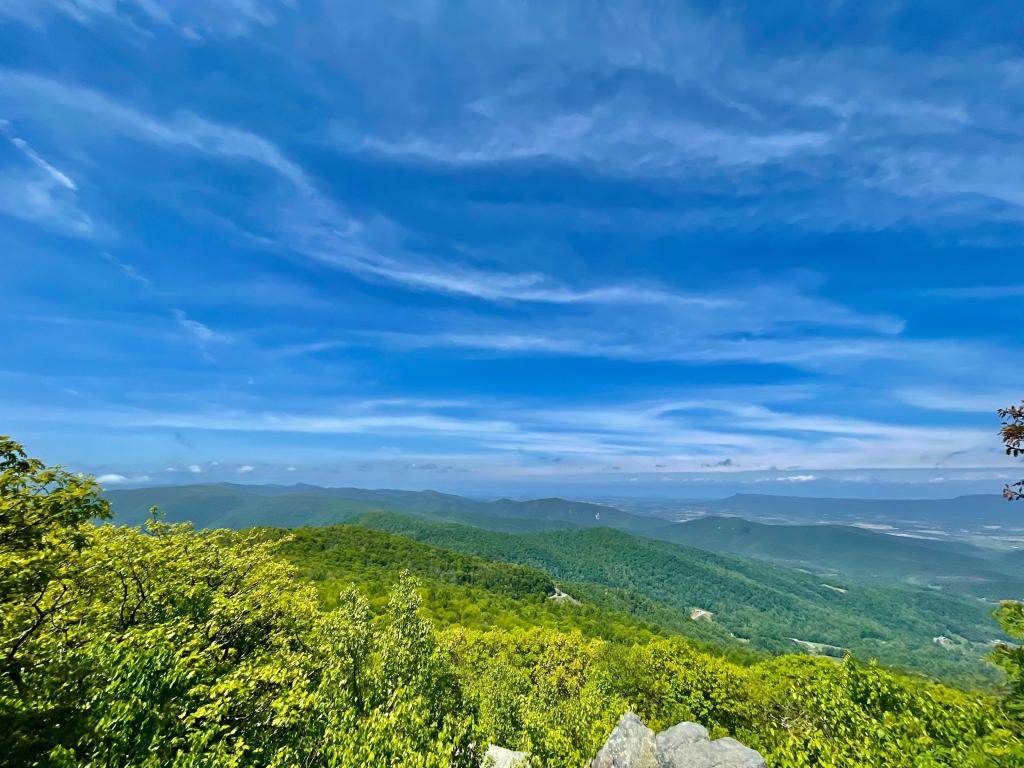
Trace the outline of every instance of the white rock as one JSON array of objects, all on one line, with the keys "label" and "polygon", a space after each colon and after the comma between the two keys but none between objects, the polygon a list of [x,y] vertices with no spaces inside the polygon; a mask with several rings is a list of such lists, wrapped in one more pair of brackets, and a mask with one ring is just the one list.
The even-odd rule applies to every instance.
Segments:
[{"label": "white rock", "polygon": [[619,721],[603,747],[592,762],[592,768],[658,768],[655,734],[633,712],[627,712]]},{"label": "white rock", "polygon": [[759,753],[728,737],[711,741],[707,729],[697,723],[682,722],[656,735],[631,711],[621,718],[604,746],[591,764],[592,768],[766,768],[766,763]]},{"label": "white rock", "polygon": [[490,745],[487,750],[482,764],[483,768],[524,768],[528,765],[528,761],[526,753],[519,751],[510,750],[496,745]]}]

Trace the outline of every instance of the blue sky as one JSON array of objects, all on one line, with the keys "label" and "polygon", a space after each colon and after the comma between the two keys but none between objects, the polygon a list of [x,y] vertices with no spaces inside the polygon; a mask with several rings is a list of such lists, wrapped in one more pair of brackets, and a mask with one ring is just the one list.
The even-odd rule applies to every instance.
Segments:
[{"label": "blue sky", "polygon": [[202,3],[153,0],[0,1],[0,257],[3,261],[0,426],[45,459],[103,475],[107,485],[228,480],[394,486],[482,493],[707,497],[738,491],[863,496],[947,496],[969,491],[996,492],[1017,468],[999,452],[995,409],[1024,397],[1020,374],[1024,312],[1024,30],[1016,3],[988,2],[965,16],[962,3],[451,2],[325,3],[213,0]]}]

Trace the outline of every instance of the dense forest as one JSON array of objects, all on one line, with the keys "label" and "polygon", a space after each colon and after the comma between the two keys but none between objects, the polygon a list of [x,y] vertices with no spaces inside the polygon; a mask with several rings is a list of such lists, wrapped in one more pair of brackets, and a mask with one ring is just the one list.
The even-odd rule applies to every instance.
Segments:
[{"label": "dense forest", "polygon": [[[623,578],[616,563],[629,562],[630,536],[610,530],[572,531],[578,566],[564,558],[563,537],[512,536],[521,543],[503,551],[491,549],[490,532],[387,516],[366,516],[361,525],[287,531],[198,529],[164,522],[156,514],[140,528],[104,524],[110,512],[94,481],[26,457],[19,445],[5,438],[0,446],[0,760],[6,765],[90,766],[477,766],[488,742],[529,751],[538,766],[581,766],[593,755],[624,710],[633,709],[656,729],[688,718],[705,724],[714,735],[733,735],[763,753],[771,766],[1014,766],[1024,764],[1021,649],[1003,644],[991,658],[1005,671],[1007,684],[985,690],[958,690],[914,675],[900,674],[857,653],[839,659],[804,655],[769,656],[727,637],[684,637],[685,627],[718,627],[716,622],[680,621],[678,608],[688,602],[686,569],[704,566],[741,589],[744,562],[646,539],[636,557],[654,557],[650,579]],[[805,591],[812,586],[769,581],[758,586],[779,595],[757,620],[777,613],[777,621],[832,621],[831,613],[817,613]],[[1018,604],[999,610],[1004,627],[1011,635],[1024,636]],[[550,599],[557,586],[584,603]],[[627,546],[626,559],[610,560],[607,554]],[[752,613],[747,640],[758,634]]]},{"label": "dense forest", "polygon": [[[332,535],[325,531],[340,522],[378,528],[497,561],[516,562],[538,567],[582,597],[587,607],[621,607],[658,616],[658,622],[686,635],[780,654],[802,649],[841,657],[846,650],[947,682],[977,684],[997,679],[997,673],[984,659],[994,640],[1006,640],[990,616],[997,599],[1022,595],[1021,571],[995,553],[963,543],[937,542],[878,533],[848,526],[760,525],[735,518],[705,518],[686,523],[667,523],[664,518],[634,515],[612,507],[553,498],[530,501],[484,501],[434,492],[262,485],[207,484],[107,491],[115,522],[141,526],[155,501],[168,521],[191,522],[199,528],[243,528],[258,525],[292,529],[302,538]],[[695,625],[688,617],[697,609],[704,620]]]},{"label": "dense forest", "polygon": [[[991,609],[977,601],[921,590],[840,582],[839,589],[815,576],[766,563],[643,538],[608,529],[560,531],[557,535],[535,533],[514,535],[384,513],[371,513],[355,518],[362,525],[382,529],[455,550],[536,567],[565,582],[607,586],[647,597],[688,616],[693,608],[708,611],[728,635],[758,649],[776,653],[793,652],[799,640],[841,657],[846,649],[863,658],[877,657],[885,663],[950,681],[978,683],[991,678],[994,671],[980,659],[999,630],[990,617]],[[956,639],[957,645],[949,649],[932,641],[937,634]]]}]

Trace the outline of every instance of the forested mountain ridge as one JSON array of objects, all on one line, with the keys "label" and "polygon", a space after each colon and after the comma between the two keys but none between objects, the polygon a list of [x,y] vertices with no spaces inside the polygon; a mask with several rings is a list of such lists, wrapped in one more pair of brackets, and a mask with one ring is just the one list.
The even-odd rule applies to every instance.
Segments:
[{"label": "forested mountain ridge", "polygon": [[477,557],[357,524],[293,529],[261,529],[269,539],[282,541],[280,553],[298,568],[303,577],[313,581],[327,606],[335,605],[338,592],[356,582],[375,610],[382,613],[397,575],[404,570],[421,580],[426,615],[442,626],[454,625],[479,629],[547,627],[581,631],[584,635],[619,641],[678,634],[731,657],[751,659],[762,656],[736,640],[723,626],[708,621],[693,622],[689,615],[632,591],[591,583],[560,581],[557,585],[571,593],[569,600],[555,600],[556,584],[547,572],[528,566]]},{"label": "forested mountain ridge", "polygon": [[156,504],[171,520],[189,520],[199,527],[245,528],[254,526],[297,527],[340,523],[367,511],[392,511],[502,530],[541,530],[570,526],[610,526],[626,530],[643,531],[663,526],[664,521],[602,505],[554,498],[524,501],[506,499],[483,501],[430,491],[373,490],[353,488],[326,488],[311,486],[254,486],[230,484],[187,485],[107,491],[116,519],[127,524],[138,524],[145,520],[150,506]]},{"label": "forested mountain ridge", "polygon": [[[385,513],[369,513],[356,519],[360,525],[400,534],[421,541],[494,560],[519,563],[544,570],[557,580],[597,584],[630,591],[670,606],[687,615],[696,609],[711,613],[715,622],[758,649],[785,654],[810,647],[839,656],[847,649],[864,658],[875,657],[889,664],[948,679],[980,679],[987,674],[985,665],[977,661],[993,639],[1001,635],[990,616],[991,607],[976,601],[910,588],[883,587],[844,582],[840,586],[825,584],[816,576],[772,564],[636,536],[611,529],[568,530],[544,533],[509,534]],[[939,636],[955,638],[951,647],[932,641]]]},{"label": "forested mountain ridge", "polygon": [[[1012,557],[961,542],[898,536],[848,525],[828,524],[767,524],[730,517],[714,516],[679,522],[627,512],[608,506],[560,499],[483,501],[437,492],[255,485],[215,484],[107,491],[117,521],[137,525],[146,519],[150,505],[157,504],[168,520],[189,521],[200,527],[296,527],[345,523],[366,512],[389,511],[498,531],[525,532],[581,527],[610,527],[649,537],[716,551],[759,558],[819,572],[824,580],[847,578],[911,584],[995,600],[1024,595],[1024,580]],[[742,506],[769,514],[790,509],[799,515],[811,516],[819,502],[829,509],[855,510],[880,505],[887,509],[921,509],[917,502],[888,502],[739,495],[721,501],[702,503],[702,507]]]}]

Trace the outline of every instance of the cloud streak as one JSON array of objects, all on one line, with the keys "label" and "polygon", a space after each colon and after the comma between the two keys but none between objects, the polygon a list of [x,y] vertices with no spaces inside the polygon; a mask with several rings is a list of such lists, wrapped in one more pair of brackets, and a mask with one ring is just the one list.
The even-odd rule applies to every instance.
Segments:
[{"label": "cloud streak", "polygon": [[136,34],[150,36],[155,30],[169,30],[189,40],[198,41],[213,38],[233,38],[247,35],[255,28],[264,27],[275,23],[281,6],[288,7],[290,3],[258,0],[213,0],[199,4],[181,0],[67,0],[55,3],[42,3],[31,0],[8,0],[0,5],[0,17],[4,16],[37,26],[44,26],[53,19],[63,16],[84,25],[91,25],[102,19],[114,20]]},{"label": "cloud streak", "polygon": [[[568,2],[558,4],[567,28],[538,20],[545,15],[529,4],[490,10],[490,19],[474,18],[479,38],[453,55],[447,26],[450,10],[423,7],[423,13],[408,20],[407,52],[408,68],[371,68],[354,78],[384,79],[390,91],[408,92],[407,108],[367,130],[364,123],[339,121],[332,126],[329,138],[346,151],[408,162],[468,168],[505,164],[570,165],[591,174],[685,180],[713,193],[726,184],[757,196],[734,219],[779,217],[785,193],[827,189],[835,204],[789,213],[791,224],[872,227],[903,217],[949,226],[952,221],[995,215],[1021,220],[1024,201],[1020,188],[1022,134],[1011,127],[1022,107],[1020,64],[1012,49],[970,46],[958,51],[898,50],[886,41],[830,47],[812,46],[762,50],[748,40],[759,31],[746,26],[742,14],[704,14],[687,5],[659,8],[632,2],[628,11]],[[442,116],[424,110],[414,87],[417,61],[440,67],[453,96]],[[382,58],[395,54],[386,37],[375,53]]]},{"label": "cloud streak", "polygon": [[[342,412],[307,414],[266,411],[231,411],[223,409],[203,413],[106,412],[103,419],[129,428],[195,430],[210,433],[361,436],[384,443],[414,441],[421,435],[450,446],[438,453],[520,464],[523,457],[533,457],[522,470],[541,474],[604,471],[614,474],[641,471],[723,473],[769,470],[781,466],[807,470],[771,476],[773,482],[801,483],[819,471],[852,469],[872,465],[907,468],[992,466],[991,435],[985,430],[889,423],[825,413],[799,412],[722,400],[637,402],[551,409],[496,402],[439,408],[411,402],[398,410],[370,402],[352,403]],[[353,455],[376,455],[361,442],[353,444]],[[559,462],[544,461],[554,455],[562,458]]]},{"label": "cloud streak", "polygon": [[76,237],[88,238],[94,234],[94,224],[79,206],[77,185],[70,177],[46,160],[23,139],[13,134],[13,127],[7,122],[0,119],[0,134],[6,138],[15,153],[6,163],[0,154],[0,214],[4,214]]}]

